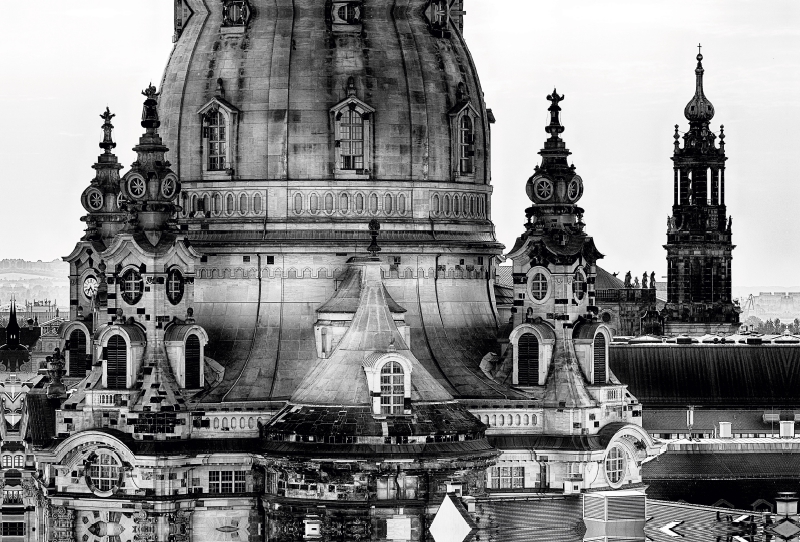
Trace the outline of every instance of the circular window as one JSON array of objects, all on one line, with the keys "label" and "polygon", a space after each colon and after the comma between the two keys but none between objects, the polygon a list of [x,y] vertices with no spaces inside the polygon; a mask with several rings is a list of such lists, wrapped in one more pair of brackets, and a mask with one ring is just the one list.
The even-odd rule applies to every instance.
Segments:
[{"label": "circular window", "polygon": [[85,278],[83,285],[83,293],[88,299],[92,299],[95,295],[97,291],[98,287],[98,283],[97,279],[92,275],[90,275]]},{"label": "circular window", "polygon": [[176,195],[177,191],[177,181],[172,177],[166,177],[162,182],[161,191],[163,197],[170,200]]},{"label": "circular window", "polygon": [[100,210],[102,208],[104,199],[102,193],[99,189],[95,188],[91,188],[87,193],[86,200],[88,206],[91,210],[96,211]]},{"label": "circular window", "polygon": [[144,197],[146,190],[146,184],[144,179],[140,177],[131,177],[128,182],[128,191],[132,196],[136,198],[140,198]]},{"label": "circular window", "polygon": [[123,471],[121,463],[117,457],[109,453],[101,452],[90,457],[86,470],[86,483],[93,492],[110,494],[117,490],[121,485]]},{"label": "circular window", "polygon": [[534,185],[534,192],[537,198],[544,201],[548,200],[553,196],[554,187],[552,181],[546,178],[539,178]]},{"label": "circular window", "polygon": [[177,305],[182,299],[184,292],[184,281],[182,275],[179,270],[173,269],[169,271],[167,278],[167,296],[169,300],[173,305]]},{"label": "circular window", "polygon": [[614,485],[618,484],[623,480],[626,467],[626,454],[622,449],[617,446],[613,446],[609,451],[606,457],[605,464],[605,470],[606,476],[610,484]]},{"label": "circular window", "polygon": [[143,281],[139,272],[135,270],[131,269],[123,273],[121,285],[122,297],[127,303],[132,305],[138,303],[142,296],[143,288]]},{"label": "circular window", "polygon": [[529,284],[530,296],[536,301],[543,301],[547,296],[549,288],[549,282],[547,277],[544,273],[538,272],[532,276]]},{"label": "circular window", "polygon": [[124,195],[120,192],[117,196],[116,200],[117,208],[121,210],[125,201]]},{"label": "circular window", "polygon": [[570,182],[568,186],[567,193],[568,199],[573,202],[579,199],[582,194],[583,187],[582,180],[579,176],[575,176]]},{"label": "circular window", "polygon": [[612,319],[612,317],[610,313],[606,312],[604,312],[601,317],[602,321],[605,323],[610,323]]},{"label": "circular window", "polygon": [[581,269],[575,271],[573,278],[572,289],[574,298],[578,301],[582,301],[586,295],[587,287],[586,277]]}]

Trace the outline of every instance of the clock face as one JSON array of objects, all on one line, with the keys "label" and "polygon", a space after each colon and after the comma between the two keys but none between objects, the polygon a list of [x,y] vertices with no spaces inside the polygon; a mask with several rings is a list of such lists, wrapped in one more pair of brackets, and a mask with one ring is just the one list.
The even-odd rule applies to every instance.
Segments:
[{"label": "clock face", "polygon": [[549,179],[543,177],[536,180],[533,187],[534,193],[537,199],[544,201],[551,199],[554,191],[554,187],[553,182]]},{"label": "clock face", "polygon": [[144,179],[140,177],[132,177],[128,182],[128,190],[131,195],[136,198],[140,198],[144,196],[146,191],[146,184]]},{"label": "clock face", "polygon": [[104,199],[102,192],[96,188],[92,188],[87,192],[86,199],[88,205],[91,210],[96,211],[100,210],[102,208]]},{"label": "clock face", "polygon": [[95,277],[90,275],[84,280],[83,287],[83,292],[86,297],[92,300],[96,294],[98,287],[98,282]]},{"label": "clock face", "polygon": [[167,177],[162,181],[162,185],[161,189],[162,191],[162,195],[167,199],[172,199],[175,195],[177,191],[177,183],[175,179],[171,177]]},{"label": "clock face", "polygon": [[573,202],[579,199],[582,194],[583,187],[582,180],[579,176],[575,176],[570,182],[568,186],[567,193],[568,199]]}]

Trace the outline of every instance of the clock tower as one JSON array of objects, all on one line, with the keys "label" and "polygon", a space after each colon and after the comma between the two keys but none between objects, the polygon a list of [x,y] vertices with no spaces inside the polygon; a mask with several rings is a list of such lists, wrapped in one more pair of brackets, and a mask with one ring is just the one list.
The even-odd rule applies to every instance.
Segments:
[{"label": "clock tower", "polygon": [[668,334],[732,333],[739,327],[739,310],[731,300],[731,276],[732,244],[731,219],[727,214],[725,202],[725,142],[724,127],[720,126],[718,135],[711,130],[709,124],[715,113],[714,107],[704,94],[702,55],[697,53],[696,92],[685,108],[684,114],[689,123],[689,130],[682,135],[683,143],[681,148],[679,126],[675,125],[673,162],[674,172],[674,201],[667,232],[668,288],[665,329]]}]

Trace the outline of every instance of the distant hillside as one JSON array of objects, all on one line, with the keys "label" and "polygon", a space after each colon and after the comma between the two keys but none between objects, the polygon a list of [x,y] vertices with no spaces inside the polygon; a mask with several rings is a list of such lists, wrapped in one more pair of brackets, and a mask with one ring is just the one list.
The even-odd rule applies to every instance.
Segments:
[{"label": "distant hillside", "polygon": [[0,262],[0,278],[4,275],[10,274],[33,275],[63,279],[67,280],[69,273],[69,264],[59,259],[57,259],[47,262],[40,261],[33,262],[21,259],[2,259]]},{"label": "distant hillside", "polygon": [[7,307],[12,297],[17,301],[18,310],[23,311],[26,304],[56,303],[60,309],[66,311],[69,307],[69,264],[60,260],[45,262],[39,261],[33,262],[20,259],[1,259],[0,264],[0,312],[7,311]]}]

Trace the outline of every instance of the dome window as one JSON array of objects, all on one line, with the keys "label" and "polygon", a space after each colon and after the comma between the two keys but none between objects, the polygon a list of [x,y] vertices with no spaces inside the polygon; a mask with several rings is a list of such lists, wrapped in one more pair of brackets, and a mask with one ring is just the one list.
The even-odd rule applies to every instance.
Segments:
[{"label": "dome window", "polygon": [[605,472],[607,480],[612,486],[616,486],[623,481],[626,468],[627,467],[626,454],[620,447],[615,445],[611,447],[606,457],[605,464]]},{"label": "dome window", "polygon": [[452,35],[449,29],[450,11],[448,0],[431,0],[426,9],[425,14],[428,20],[430,30],[434,36],[442,38],[448,38]]},{"label": "dome window", "polygon": [[206,115],[206,125],[208,144],[208,171],[220,171],[225,169],[226,163],[226,150],[227,146],[226,127],[225,116],[218,110]]},{"label": "dome window", "polygon": [[384,365],[381,370],[381,413],[386,415],[403,414],[404,410],[404,371],[400,364],[396,362],[389,362]]},{"label": "dome window", "polygon": [[223,7],[223,27],[245,27],[249,21],[251,14],[251,10],[249,4],[246,0],[227,0]]},{"label": "dome window", "polygon": [[120,460],[113,454],[104,450],[103,452],[94,453],[87,459],[86,472],[86,483],[93,492],[99,496],[109,496],[121,487],[124,472]]},{"label": "dome window", "polygon": [[345,2],[339,1],[333,1],[331,7],[331,16],[332,30],[336,32],[361,32],[363,8],[361,1],[349,1]]},{"label": "dome window", "polygon": [[457,96],[458,103],[449,113],[451,121],[451,133],[454,134],[452,142],[452,155],[453,173],[456,178],[465,177],[471,180],[475,177],[475,162],[477,137],[476,132],[476,124],[479,117],[477,113],[470,103],[469,94],[466,85],[460,83],[458,87]]},{"label": "dome window", "polygon": [[459,171],[461,175],[469,175],[473,173],[474,169],[474,131],[472,118],[468,115],[463,115],[460,122],[459,141]]},{"label": "dome window", "polygon": [[233,151],[235,147],[237,128],[238,110],[224,99],[224,91],[221,78],[218,82],[218,94],[199,110],[202,136],[201,147],[203,155],[203,177],[209,179],[229,179],[234,172],[234,158]]},{"label": "dome window", "polygon": [[335,128],[334,138],[335,162],[335,174],[337,178],[352,179],[369,178],[371,164],[372,132],[371,128],[373,109],[355,96],[356,92],[354,78],[349,78],[347,85],[348,98],[331,109]]}]

